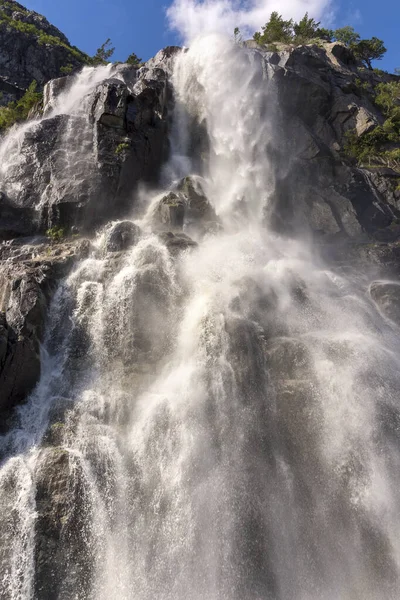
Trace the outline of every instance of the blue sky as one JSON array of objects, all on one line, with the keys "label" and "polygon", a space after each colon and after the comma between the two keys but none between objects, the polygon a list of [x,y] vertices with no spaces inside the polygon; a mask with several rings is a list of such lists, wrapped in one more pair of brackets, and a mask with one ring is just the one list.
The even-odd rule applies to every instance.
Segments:
[{"label": "blue sky", "polygon": [[[124,60],[132,51],[145,60],[151,57],[161,48],[168,45],[181,43],[179,34],[171,30],[168,25],[165,13],[169,0],[19,0],[27,7],[45,15],[50,21],[64,32],[73,44],[92,55],[105,40],[110,37],[116,49],[114,60]],[[384,60],[377,62],[376,66],[391,71],[400,66],[400,0],[382,0],[379,4],[374,0],[355,0],[348,2],[342,1],[342,5],[336,3],[330,6],[334,9],[333,26],[351,25],[365,38],[375,36],[384,39],[388,52]],[[310,0],[280,0],[278,11],[289,14],[295,4],[303,14],[306,9],[304,3]],[[327,6],[329,0],[314,0],[314,4],[323,16],[329,14]],[[214,0],[221,2],[227,4],[229,0]],[[197,0],[183,0],[190,3]],[[255,0],[262,3],[267,0]]]}]

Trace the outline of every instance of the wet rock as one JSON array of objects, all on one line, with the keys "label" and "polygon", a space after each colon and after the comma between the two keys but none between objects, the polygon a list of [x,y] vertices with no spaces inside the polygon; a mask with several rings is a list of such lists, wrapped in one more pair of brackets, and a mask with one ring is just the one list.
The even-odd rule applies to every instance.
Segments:
[{"label": "wet rock", "polygon": [[309,350],[305,344],[299,340],[292,338],[283,338],[275,340],[267,346],[266,353],[266,359],[272,380],[307,380],[311,377],[312,367]]},{"label": "wet rock", "polygon": [[124,251],[136,244],[140,236],[140,228],[131,221],[122,221],[112,225],[106,234],[105,247],[105,252],[117,252]]},{"label": "wet rock", "polygon": [[195,248],[198,244],[185,234],[181,233],[177,233],[175,234],[171,232],[167,232],[159,235],[160,238],[167,247],[169,251],[173,254],[177,254],[183,251]]},{"label": "wet rock", "polygon": [[59,77],[61,78],[53,79],[46,84],[44,88],[43,95],[43,115],[48,114],[55,107],[56,101],[59,95],[64,92],[72,85],[73,81],[73,77]]},{"label": "wet rock", "polygon": [[182,229],[185,215],[185,203],[181,196],[173,192],[170,192],[160,200],[154,215],[155,224],[160,226],[165,229]]},{"label": "wet rock", "polygon": [[180,181],[178,185],[177,190],[183,194],[186,200],[186,218],[197,223],[201,221],[206,222],[217,222],[217,217],[215,211],[206,196],[203,187],[200,177],[196,177],[188,176]]},{"label": "wet rock", "polygon": [[35,474],[36,482],[36,506],[37,516],[35,525],[36,533],[35,556],[35,597],[56,600],[69,597],[79,589],[81,597],[86,597],[88,589],[93,561],[90,542],[91,536],[88,511],[90,506],[84,481],[83,471],[78,459],[60,447],[44,449]]},{"label": "wet rock", "polygon": [[89,240],[78,240],[60,244],[38,243],[24,244],[22,239],[0,245],[0,415],[6,418],[15,406],[24,402],[39,380],[41,370],[40,359],[40,344],[43,338],[44,328],[48,304],[60,278],[65,276],[77,260],[87,256],[90,248]]},{"label": "wet rock", "polygon": [[27,234],[26,225],[30,221],[29,232],[42,231],[54,226],[70,227],[77,226],[82,230],[92,230],[111,218],[118,218],[128,209],[133,193],[141,181],[157,183],[162,163],[166,160],[168,149],[168,79],[163,69],[147,69],[139,74],[135,67],[116,65],[110,72],[110,78],[103,81],[84,100],[80,114],[61,114],[52,117],[51,109],[57,96],[75,82],[69,77],[52,82],[46,88],[45,117],[10,140],[2,185],[3,198],[0,202],[0,223],[6,219],[3,238]]},{"label": "wet rock", "polygon": [[370,287],[370,294],[373,300],[374,300],[385,316],[392,320],[398,325],[400,325],[400,283],[377,282],[373,282]]}]

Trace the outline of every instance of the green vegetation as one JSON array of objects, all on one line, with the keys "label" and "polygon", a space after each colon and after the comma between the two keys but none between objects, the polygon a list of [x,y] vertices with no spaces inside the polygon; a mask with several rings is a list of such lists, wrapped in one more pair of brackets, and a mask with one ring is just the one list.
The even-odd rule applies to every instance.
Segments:
[{"label": "green vegetation", "polygon": [[271,13],[270,20],[262,27],[262,31],[254,33],[254,39],[260,44],[266,45],[279,43],[299,45],[310,43],[317,43],[321,40],[330,42],[334,40],[338,41],[346,45],[353,53],[356,58],[365,65],[368,69],[372,69],[372,61],[382,59],[386,51],[383,41],[375,37],[364,40],[360,39],[360,35],[355,31],[353,27],[347,26],[338,29],[334,31],[320,27],[320,23],[309,17],[307,12],[304,16],[297,24],[293,19],[286,20],[275,11]]},{"label": "green vegetation", "polygon": [[392,81],[391,82],[378,84],[375,89],[375,95],[374,102],[381,110],[385,118],[384,123],[358,137],[354,131],[348,134],[345,149],[346,154],[352,157],[361,165],[375,166],[384,165],[400,172],[400,148],[394,146],[400,144],[400,82]]},{"label": "green vegetation", "polygon": [[24,95],[19,101],[10,103],[6,106],[0,108],[0,130],[7,129],[18,122],[26,120],[32,108],[40,102],[43,96],[42,93],[36,91],[37,89],[37,82],[33,81],[28,88]]},{"label": "green vegetation", "polygon": [[72,64],[68,64],[68,65],[61,67],[60,71],[62,75],[67,75],[71,74],[74,69],[74,67]]},{"label": "green vegetation", "polygon": [[126,61],[126,63],[130,65],[139,67],[142,66],[142,59],[137,57],[138,56],[134,53],[133,53],[129,55]]},{"label": "green vegetation", "polygon": [[110,62],[109,60],[115,52],[115,48],[111,46],[111,41],[109,37],[97,50],[96,54],[90,60],[90,62],[93,66],[104,65],[108,64]]},{"label": "green vegetation", "polygon": [[52,227],[46,231],[46,236],[53,242],[59,242],[63,240],[65,236],[65,229],[60,227]]},{"label": "green vegetation", "polygon": [[387,50],[384,45],[383,41],[373,36],[370,40],[361,40],[357,43],[350,47],[357,59],[358,59],[366,65],[369,69],[373,69],[372,68],[371,60],[381,60],[386,52]]},{"label": "green vegetation", "polygon": [[59,38],[48,34],[44,31],[40,29],[35,25],[14,19],[5,13],[0,11],[0,24],[4,24],[26,35],[31,35],[36,36],[40,45],[54,45],[63,47],[68,50],[73,57],[81,63],[86,64],[89,62],[89,57],[74,46],[70,46]]},{"label": "green vegetation", "polygon": [[118,145],[115,150],[115,154],[119,155],[120,154],[129,149],[130,148],[130,144],[126,142],[123,142]]},{"label": "green vegetation", "polygon": [[279,42],[284,43],[290,43],[294,41],[293,24],[293,19],[285,20],[275,11],[271,13],[270,19],[262,28],[262,33],[256,32],[254,35],[254,40],[261,44],[267,44]]},{"label": "green vegetation", "polygon": [[354,31],[354,27],[346,26],[331,32],[333,37],[338,41],[344,44],[349,47],[357,43],[360,39],[360,35]]}]

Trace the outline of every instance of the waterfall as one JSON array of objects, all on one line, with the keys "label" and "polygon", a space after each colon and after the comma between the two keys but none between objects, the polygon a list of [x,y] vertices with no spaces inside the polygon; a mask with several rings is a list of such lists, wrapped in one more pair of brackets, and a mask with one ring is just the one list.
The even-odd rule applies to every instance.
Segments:
[{"label": "waterfall", "polygon": [[[150,225],[156,200],[149,195],[147,213],[136,223],[143,231],[137,244],[117,258],[108,253],[100,237],[96,251],[62,281],[52,301],[44,344],[42,379],[19,414],[19,425],[2,439],[3,460],[0,471],[0,596],[16,600],[44,599],[117,600],[394,600],[400,595],[400,448],[398,443],[400,366],[398,327],[381,316],[368,294],[368,276],[329,267],[309,241],[277,235],[267,223],[274,183],[270,155],[277,141],[273,127],[276,98],[257,54],[216,35],[199,37],[174,63],[175,119],[172,132],[173,153],[164,175],[173,191],[182,176],[197,175],[218,216],[218,227],[208,232],[193,230],[198,246],[173,256]],[[190,131],[204,132],[207,150],[202,158],[196,154],[200,140],[191,140]]]}]

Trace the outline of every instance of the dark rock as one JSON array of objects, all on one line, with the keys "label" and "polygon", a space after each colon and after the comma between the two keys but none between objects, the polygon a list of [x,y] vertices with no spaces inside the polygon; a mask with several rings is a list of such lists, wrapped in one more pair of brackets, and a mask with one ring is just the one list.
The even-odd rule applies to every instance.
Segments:
[{"label": "dark rock", "polygon": [[116,65],[110,74],[119,74],[119,78],[111,77],[100,84],[86,100],[85,108],[80,114],[51,116],[55,98],[73,82],[70,77],[51,82],[46,88],[45,117],[7,140],[7,164],[4,171],[0,204],[0,234],[5,240],[15,235],[26,235],[30,223],[30,232],[43,231],[50,227],[77,227],[91,231],[111,218],[119,218],[127,209],[131,202],[132,194],[141,181],[155,184],[168,151],[168,83],[166,73],[160,69],[145,69],[138,77],[136,68]]},{"label": "dark rock", "polygon": [[389,283],[376,281],[372,283],[370,287],[370,294],[372,298],[376,303],[384,315],[400,326],[400,283]]},{"label": "dark rock", "polygon": [[393,231],[383,237],[382,230],[388,229],[400,216],[394,175],[381,170],[379,175],[365,169],[356,168],[345,152],[348,132],[360,136],[383,122],[383,116],[370,99],[369,95],[360,84],[360,76],[364,80],[350,51],[339,43],[324,43],[323,47],[305,46],[294,48],[280,46],[278,63],[269,53],[259,49],[270,72],[280,107],[275,122],[275,136],[280,146],[270,155],[275,172],[276,187],[271,208],[273,225],[282,232],[304,229],[320,238],[347,237],[357,239],[364,233],[379,239],[395,239]]},{"label": "dark rock", "polygon": [[43,336],[48,303],[59,279],[67,274],[76,260],[87,257],[91,247],[87,240],[78,240],[57,245],[41,244],[24,244],[24,240],[19,240],[12,244],[11,242],[0,245],[0,415],[7,416],[12,408],[24,402],[40,378],[40,346]]},{"label": "dark rock", "polygon": [[185,215],[185,203],[181,196],[173,192],[170,192],[161,199],[154,214],[155,225],[158,225],[166,229],[182,229]]},{"label": "dark rock", "polygon": [[187,176],[178,183],[177,190],[186,198],[186,219],[196,222],[217,222],[218,220],[214,209],[207,198],[204,191],[200,177]]},{"label": "dark rock", "polygon": [[136,244],[140,236],[140,228],[131,221],[122,221],[112,225],[106,233],[105,248],[106,252],[118,252],[123,251]]},{"label": "dark rock", "polygon": [[182,251],[190,249],[197,247],[197,243],[193,241],[190,237],[182,233],[177,233],[167,232],[159,235],[160,238],[167,247],[172,254],[176,254]]}]

